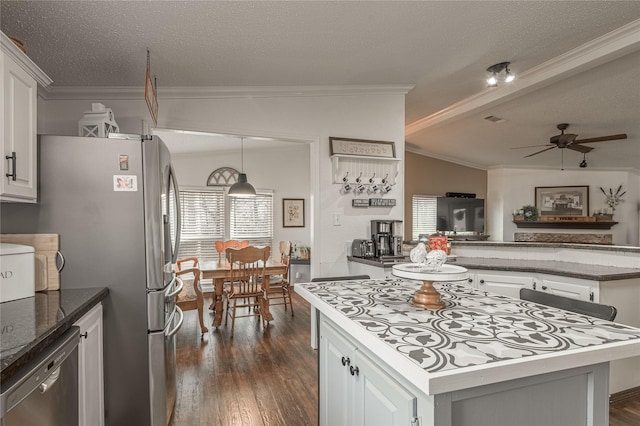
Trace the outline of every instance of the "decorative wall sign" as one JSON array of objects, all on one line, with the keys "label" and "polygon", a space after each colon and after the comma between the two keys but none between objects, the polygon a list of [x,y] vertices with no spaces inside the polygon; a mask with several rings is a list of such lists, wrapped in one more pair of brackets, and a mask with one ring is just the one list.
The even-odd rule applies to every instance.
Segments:
[{"label": "decorative wall sign", "polygon": [[283,199],[283,227],[304,227],[304,199]]},{"label": "decorative wall sign", "polygon": [[577,216],[589,216],[589,195],[588,186],[557,186],[553,187],[535,187],[535,206],[538,210],[541,216],[547,215],[564,216],[576,215]]},{"label": "decorative wall sign", "polygon": [[362,208],[362,207],[366,208],[369,207],[369,199],[352,199],[352,207],[357,207]]},{"label": "decorative wall sign", "polygon": [[396,199],[373,198],[372,198],[370,199],[369,200],[369,205],[373,207],[391,207],[396,206]]},{"label": "decorative wall sign", "polygon": [[152,119],[155,125],[157,125],[158,112],[157,91],[157,83],[154,75],[154,82],[151,81],[150,58],[150,53],[147,48],[147,64],[145,84],[145,99]]},{"label": "decorative wall sign", "polygon": [[353,139],[347,138],[329,137],[330,147],[330,155],[338,154],[362,156],[380,157],[387,158],[395,158],[395,143],[393,142]]}]

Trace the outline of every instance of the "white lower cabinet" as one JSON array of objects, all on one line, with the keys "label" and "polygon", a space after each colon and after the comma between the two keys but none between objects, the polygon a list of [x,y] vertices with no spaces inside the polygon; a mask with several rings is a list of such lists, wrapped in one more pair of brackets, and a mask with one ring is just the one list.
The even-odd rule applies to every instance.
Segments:
[{"label": "white lower cabinet", "polygon": [[468,283],[476,289],[517,298],[519,298],[519,293],[521,288],[526,288],[581,300],[598,302],[599,296],[599,282],[582,279],[554,275],[530,273],[526,272],[496,271],[469,270],[469,276]]},{"label": "white lower cabinet", "polygon": [[320,326],[320,384],[320,418],[319,422],[320,426],[361,425],[372,426],[377,425],[392,426],[397,425],[410,426],[417,417],[417,398],[390,376],[348,338],[334,328],[324,317]]},{"label": "white lower cabinet", "polygon": [[564,277],[549,275],[540,275],[538,285],[536,286],[536,290],[542,291],[574,299],[589,301],[596,301],[596,297],[598,282],[568,277]]},{"label": "white lower cabinet", "polygon": [[368,275],[372,279],[385,279],[393,277],[392,270],[392,266],[385,267],[381,266],[377,266],[365,264],[358,262],[352,261],[348,261],[349,275]]},{"label": "white lower cabinet", "polygon": [[80,339],[78,348],[79,412],[79,426],[104,426],[104,387],[103,364],[103,307],[99,303],[73,325],[80,326]]},{"label": "white lower cabinet", "polygon": [[534,285],[536,281],[534,276],[530,274],[522,274],[509,272],[495,271],[488,273],[480,271],[473,271],[469,270],[470,275],[474,275],[473,279],[474,287],[480,290],[512,297],[519,298],[520,288],[534,289]]}]

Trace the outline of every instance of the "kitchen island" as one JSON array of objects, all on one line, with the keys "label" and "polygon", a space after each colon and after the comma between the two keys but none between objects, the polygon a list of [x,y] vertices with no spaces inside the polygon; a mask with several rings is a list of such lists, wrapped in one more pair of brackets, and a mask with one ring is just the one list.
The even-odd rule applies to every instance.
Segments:
[{"label": "kitchen island", "polygon": [[444,309],[432,311],[414,307],[408,302],[422,283],[400,279],[386,279],[302,284],[296,285],[296,291],[316,309],[319,317],[320,379],[320,424],[404,424],[439,425],[605,425],[608,421],[608,369],[610,361],[640,355],[640,329],[537,305],[533,303],[480,291],[459,283],[435,283],[446,305]]}]

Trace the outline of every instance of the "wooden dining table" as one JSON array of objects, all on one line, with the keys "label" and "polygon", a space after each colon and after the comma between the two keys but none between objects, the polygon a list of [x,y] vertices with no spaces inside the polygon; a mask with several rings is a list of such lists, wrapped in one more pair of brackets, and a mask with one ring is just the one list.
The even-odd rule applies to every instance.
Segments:
[{"label": "wooden dining table", "polygon": [[[217,327],[221,325],[223,316],[223,297],[224,282],[230,280],[231,270],[231,266],[229,262],[225,261],[204,261],[199,264],[203,279],[212,279],[214,286],[214,306],[215,314],[213,326]],[[262,305],[262,314],[267,322],[273,320],[273,316],[270,312],[269,307],[269,300],[267,296],[269,289],[270,275],[282,275],[287,272],[288,266],[276,260],[270,260],[266,262],[265,273],[265,277],[262,285],[264,295]],[[199,309],[199,313],[201,320],[203,315],[202,303],[198,303]]]}]

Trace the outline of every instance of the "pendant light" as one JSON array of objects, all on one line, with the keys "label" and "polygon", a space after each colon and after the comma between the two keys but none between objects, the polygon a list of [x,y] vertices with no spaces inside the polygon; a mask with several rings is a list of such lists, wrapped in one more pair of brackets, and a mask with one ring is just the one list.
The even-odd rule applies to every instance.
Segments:
[{"label": "pendant light", "polygon": [[248,183],[246,174],[244,173],[243,156],[243,138],[241,138],[241,173],[239,173],[238,179],[236,183],[231,186],[228,192],[228,195],[234,197],[252,197],[256,196],[256,192],[254,187],[249,183]]}]

